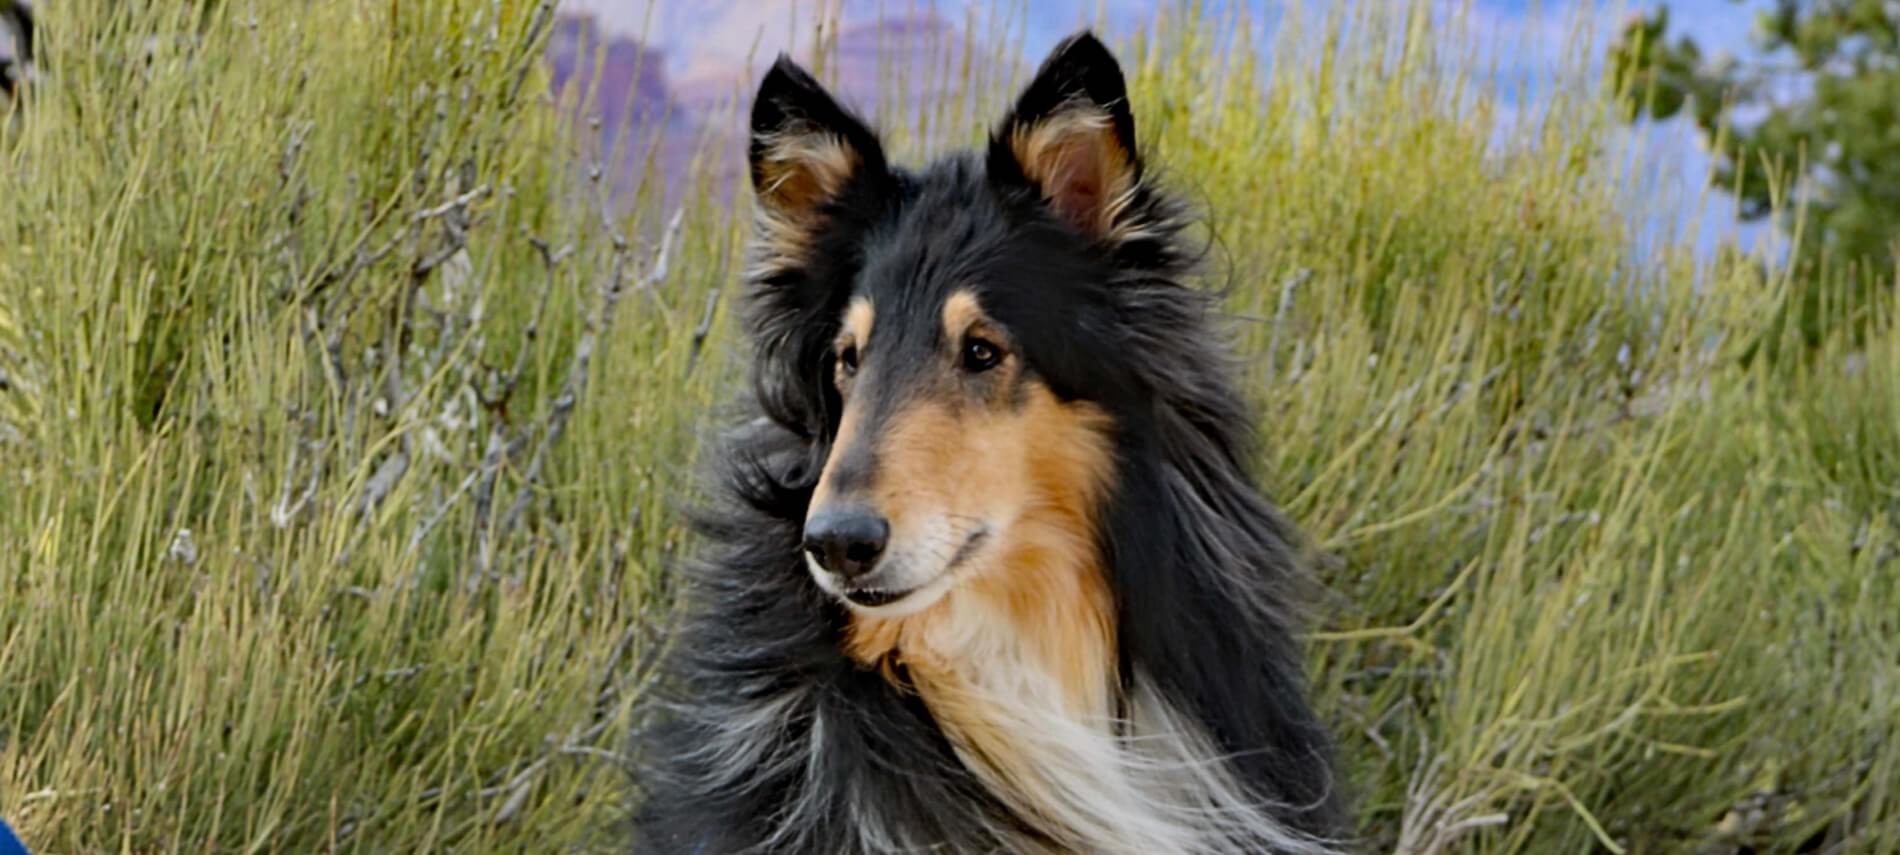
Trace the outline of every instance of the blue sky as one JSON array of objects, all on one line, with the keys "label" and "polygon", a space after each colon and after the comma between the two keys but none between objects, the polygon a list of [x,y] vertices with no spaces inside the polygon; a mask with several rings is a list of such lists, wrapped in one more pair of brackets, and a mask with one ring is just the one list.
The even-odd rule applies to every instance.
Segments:
[{"label": "blue sky", "polygon": [[[1706,191],[1710,160],[1699,132],[1684,118],[1664,123],[1643,125],[1629,130],[1630,140],[1645,153],[1646,168],[1641,171],[1639,192],[1653,221],[1643,224],[1642,233],[1650,240],[1669,233],[1672,227],[1690,233],[1702,258],[1726,240],[1737,239],[1745,246],[1754,246],[1772,228],[1764,223],[1739,223],[1730,197],[1719,192],[1708,193],[1706,204],[1697,204]],[[1561,45],[1581,16],[1587,19],[1599,42],[1590,48],[1590,55],[1600,60],[1608,43],[1627,16],[1657,8],[1658,0],[1632,0],[1628,2],[1534,2],[1530,0],[1474,0],[1473,7],[1500,35],[1525,37],[1523,44],[1542,45],[1544,49],[1511,51],[1510,73],[1535,79],[1553,74],[1562,60]],[[1758,52],[1751,46],[1757,12],[1766,6],[1765,0],[1669,0],[1671,41],[1684,33],[1694,38],[1707,58],[1726,53],[1743,59]],[[1510,87],[1502,88],[1507,100],[1514,97]],[[1529,99],[1542,97],[1533,89]]]},{"label": "blue sky", "polygon": [[[1644,171],[1643,197],[1662,201],[1652,208],[1661,221],[1645,225],[1693,228],[1699,254],[1705,256],[1726,239],[1734,238],[1751,247],[1768,231],[1765,223],[1738,223],[1730,197],[1714,192],[1695,218],[1697,197],[1704,192],[1710,161],[1700,135],[1685,118],[1669,122],[1638,127],[1628,132],[1646,153],[1649,168]],[[1591,16],[1599,39],[1612,38],[1625,16],[1657,7],[1656,0],[1622,3],[1563,2],[1530,2],[1526,0],[1476,0],[1475,7],[1493,18],[1499,32],[1531,32],[1550,46],[1552,38],[1569,30],[1577,15]],[[1670,12],[1670,40],[1686,33],[1695,39],[1707,57],[1724,53],[1745,58],[1755,53],[1751,40],[1756,14],[1765,4],[1759,0],[1672,0],[1666,3]],[[1535,77],[1555,72],[1558,50],[1516,52],[1515,72]],[[1592,56],[1602,57],[1603,44],[1592,47]],[[1661,232],[1655,228],[1643,229],[1650,236]]]}]

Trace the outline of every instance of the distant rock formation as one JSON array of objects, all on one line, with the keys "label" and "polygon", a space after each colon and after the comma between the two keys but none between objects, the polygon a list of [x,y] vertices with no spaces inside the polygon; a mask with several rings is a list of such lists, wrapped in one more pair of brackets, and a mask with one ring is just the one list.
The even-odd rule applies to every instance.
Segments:
[{"label": "distant rock formation", "polygon": [[[693,144],[701,128],[700,117],[679,103],[668,81],[665,52],[632,38],[610,35],[590,14],[561,14],[545,48],[556,96],[575,108],[571,120],[598,125],[598,131],[583,137],[593,149],[580,153],[587,162],[600,164],[616,195],[623,196],[637,192],[648,154],[656,156],[656,169],[663,175],[681,174],[690,160]],[[650,151],[657,138],[658,151]]]},{"label": "distant rock formation", "polygon": [[[557,95],[576,108],[576,121],[599,120],[598,132],[586,135],[616,194],[624,198],[639,191],[648,156],[665,186],[648,189],[677,196],[696,156],[724,152],[722,169],[714,175],[713,192],[725,199],[743,178],[743,122],[755,79],[790,39],[757,39],[758,55],[750,55],[756,35],[770,29],[770,15],[747,17],[745,12],[771,12],[779,0],[731,0],[703,4],[663,4],[652,24],[662,43],[654,44],[616,33],[592,12],[563,12],[546,49]],[[875,3],[853,0],[844,4],[846,20],[829,38],[828,59],[822,72],[843,100],[884,126],[911,125],[922,110],[958,93],[968,71],[980,87],[999,88],[1015,64],[995,62],[980,43],[972,51],[982,62],[965,63],[966,37],[960,25],[932,11],[877,15]],[[809,62],[813,49],[808,39],[791,47],[794,57]],[[751,32],[720,30],[728,20],[750,20]],[[694,19],[683,17],[682,6],[693,6]],[[671,54],[682,48],[692,54],[684,60]],[[723,33],[697,42],[697,33]],[[787,32],[792,22],[788,15],[778,27]],[[686,69],[677,77],[668,69]]]}]

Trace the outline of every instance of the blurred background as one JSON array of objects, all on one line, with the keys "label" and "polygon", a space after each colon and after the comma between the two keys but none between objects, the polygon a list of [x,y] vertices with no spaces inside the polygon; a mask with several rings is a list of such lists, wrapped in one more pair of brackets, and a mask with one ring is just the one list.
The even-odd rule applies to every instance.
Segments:
[{"label": "blurred background", "polygon": [[[1882,159],[1883,147],[1849,158],[1826,154],[1825,142],[1857,137],[1853,125],[1827,118],[1826,84],[1846,81],[1866,108],[1867,133],[1882,137],[1881,101],[1895,85],[1882,63],[1892,55],[1894,9],[1875,0],[1691,0],[1636,2],[1476,0],[1437,3],[1431,14],[1460,23],[1438,34],[1484,76],[1505,128],[1521,110],[1541,111],[1563,75],[1583,67],[1599,75],[1633,61],[1641,65],[1658,100],[1629,126],[1651,156],[1651,193],[1686,200],[1706,191],[1713,172],[1718,186],[1739,191],[1736,206],[1703,206],[1693,218],[1682,203],[1644,224],[1651,229],[1695,229],[1691,238],[1705,257],[1726,241],[1752,247],[1769,205],[1767,187],[1732,166],[1768,155],[1784,160],[1807,158],[1800,170],[1837,177]],[[1135,32],[1158,17],[1154,4],[1076,0],[1040,4],[953,0],[727,0],[693,3],[640,0],[568,0],[547,50],[559,89],[573,82],[586,91],[607,148],[629,127],[664,134],[661,162],[668,174],[681,174],[696,144],[724,119],[759,69],[782,50],[810,62],[820,52],[836,64],[829,77],[853,103],[873,104],[890,76],[947,89],[959,51],[993,62],[1020,64],[1082,26],[1112,35]],[[1324,18],[1328,3],[1270,0],[1203,0],[1195,13],[1243,24],[1242,40],[1269,52],[1286,17]],[[24,79],[33,0],[8,0],[0,31],[0,75]],[[1874,164],[1861,201],[1888,218],[1890,170]],[[1854,229],[1853,241],[1877,249],[1891,234],[1877,222]],[[614,166],[623,191],[638,168],[623,162]],[[1700,114],[1676,116],[1691,94],[1700,95]],[[630,146],[623,157],[643,156]]]},{"label": "blurred background", "polygon": [[[609,135],[631,115],[646,125],[664,125],[669,135],[667,163],[674,172],[683,167],[697,133],[722,115],[780,50],[810,62],[818,44],[810,29],[817,20],[832,20],[836,30],[824,35],[833,62],[832,80],[847,98],[862,105],[876,104],[881,82],[902,67],[911,83],[933,77],[934,65],[964,45],[976,55],[1031,64],[1062,37],[1084,26],[1123,37],[1153,23],[1159,11],[1154,3],[1107,0],[1011,4],[972,0],[826,0],[714,0],[705,3],[632,0],[571,0],[562,6],[563,21],[549,52],[562,82],[581,71],[592,47],[606,50],[598,101]],[[1691,41],[1714,63],[1738,62],[1773,68],[1788,63],[1787,52],[1758,38],[1758,16],[1776,12],[1776,3],[1717,0],[1618,3],[1589,0],[1475,0],[1469,3],[1438,3],[1433,14],[1464,19],[1458,27],[1440,31],[1447,50],[1470,55],[1498,100],[1501,127],[1522,110],[1540,111],[1559,79],[1582,63],[1600,71],[1610,47],[1633,21],[1675,21],[1666,38]],[[1711,168],[1710,142],[1690,121],[1636,125],[1655,164],[1653,191],[1682,201],[1704,191]],[[1246,23],[1245,39],[1260,51],[1269,51],[1286,15],[1323,19],[1329,3],[1270,0],[1208,0],[1195,4],[1198,14]],[[1675,205],[1675,221],[1658,221],[1655,228],[1695,227],[1698,248],[1708,254],[1729,237],[1750,246],[1761,224],[1742,220],[1731,207],[1711,206],[1689,224],[1688,205]]]},{"label": "blurred background", "polygon": [[1314,702],[1336,733],[1367,852],[1900,852],[1900,331],[1894,324],[1900,195],[1900,9],[1890,0],[1677,0],[1628,6],[1465,0],[1127,3],[431,0],[0,0],[0,813],[36,851],[621,851],[616,822],[639,797],[623,751],[676,599],[669,568],[696,550],[681,522],[707,440],[747,416],[741,284],[750,215],[739,131],[756,72],[785,48],[875,119],[896,157],[910,162],[980,142],[1046,48],[1079,25],[1097,26],[1122,60],[1152,173],[1201,211],[1207,270],[1263,440],[1256,476],[1307,536],[1304,552],[1320,583],[1306,638]]}]

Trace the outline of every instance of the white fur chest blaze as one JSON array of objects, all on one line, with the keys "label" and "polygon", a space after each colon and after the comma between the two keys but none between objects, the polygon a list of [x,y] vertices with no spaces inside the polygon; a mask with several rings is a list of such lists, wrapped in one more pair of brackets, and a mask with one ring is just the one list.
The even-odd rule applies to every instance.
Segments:
[{"label": "white fur chest blaze", "polygon": [[1277,825],[1235,782],[1198,726],[1175,709],[1138,675],[1129,697],[1119,697],[1109,601],[1071,598],[996,599],[979,584],[953,592],[931,610],[899,620],[857,622],[848,648],[860,661],[879,664],[897,680],[897,669],[925,702],[967,766],[1016,813],[1068,851],[1146,853],[1312,852],[1325,850]]}]

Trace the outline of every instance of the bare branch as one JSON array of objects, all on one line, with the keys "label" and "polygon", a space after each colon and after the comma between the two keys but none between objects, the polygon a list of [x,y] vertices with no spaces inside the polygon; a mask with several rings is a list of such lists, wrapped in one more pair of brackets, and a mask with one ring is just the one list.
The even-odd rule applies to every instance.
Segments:
[{"label": "bare branch", "polygon": [[720,288],[714,287],[708,293],[700,322],[693,331],[687,369],[688,374],[695,370],[705,342],[710,335],[713,319],[721,292]]}]

